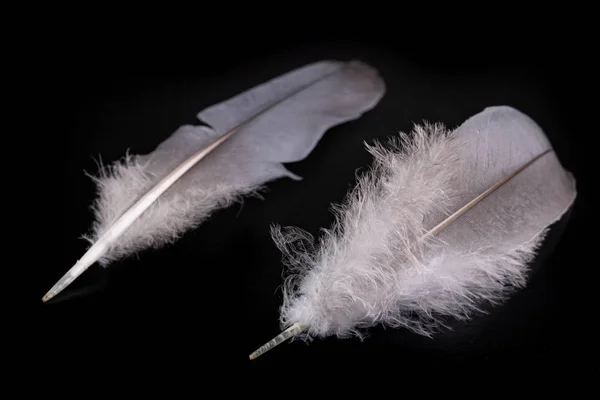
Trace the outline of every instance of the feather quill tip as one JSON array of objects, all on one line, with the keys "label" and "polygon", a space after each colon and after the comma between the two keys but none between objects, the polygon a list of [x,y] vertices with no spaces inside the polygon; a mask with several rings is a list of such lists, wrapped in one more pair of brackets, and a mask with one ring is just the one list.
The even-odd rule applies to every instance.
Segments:
[{"label": "feather quill tip", "polygon": [[294,324],[282,332],[274,338],[265,344],[249,355],[249,359],[253,360],[280,344],[289,339],[297,335],[302,332],[304,328],[298,324]]},{"label": "feather quill tip", "polygon": [[74,281],[76,277],[69,273],[68,273],[62,278],[46,293],[41,301],[45,303],[53,298],[58,294],[65,288],[73,281]]},{"label": "feather quill tip", "polygon": [[92,265],[96,261],[97,261],[102,251],[102,246],[99,244],[91,247],[81,259],[68,271],[63,276],[44,296],[41,301],[45,303],[60,293]]}]

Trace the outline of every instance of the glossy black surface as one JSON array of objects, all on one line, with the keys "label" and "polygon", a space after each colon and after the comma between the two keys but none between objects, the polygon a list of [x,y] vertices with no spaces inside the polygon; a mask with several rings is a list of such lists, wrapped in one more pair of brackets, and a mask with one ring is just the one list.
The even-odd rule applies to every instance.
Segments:
[{"label": "glossy black surface", "polygon": [[[54,301],[37,307],[36,314],[48,330],[38,343],[45,357],[56,356],[54,369],[68,371],[89,368],[97,375],[104,364],[161,377],[179,377],[188,382],[214,383],[212,377],[224,377],[231,385],[256,375],[250,372],[286,371],[293,377],[303,373],[348,368],[375,368],[389,364],[392,371],[470,367],[488,369],[522,367],[548,370],[571,362],[587,345],[584,311],[590,293],[583,289],[593,267],[584,257],[590,221],[583,214],[590,206],[587,187],[590,174],[583,152],[585,137],[576,93],[582,86],[577,67],[570,63],[571,53],[528,42],[482,47],[467,37],[404,46],[389,35],[352,41],[263,36],[227,41],[201,51],[201,43],[176,46],[96,41],[68,57],[78,61],[65,69],[58,103],[67,111],[60,129],[64,141],[61,170],[63,207],[62,247],[46,265],[38,267],[33,285],[39,299],[86,250],[86,242],[77,238],[91,225],[94,186],[82,171],[96,172],[95,157],[106,163],[122,156],[128,148],[131,153],[147,153],[182,124],[196,123],[195,115],[199,110],[298,66],[325,58],[360,59],[379,69],[387,84],[387,94],[377,107],[360,119],[331,129],[307,159],[287,167],[304,178],[301,182],[282,180],[269,183],[263,200],[253,198],[215,213],[212,218],[173,245],[116,263],[106,271],[95,265]],[[334,221],[329,205],[341,201],[359,173],[369,167],[370,158],[362,143],[384,138],[426,120],[455,127],[474,114],[491,105],[510,105],[528,114],[544,128],[565,167],[574,173],[581,188],[577,203],[567,218],[552,230],[527,288],[515,294],[507,303],[431,341],[402,330],[374,329],[365,341],[331,339],[281,345],[252,362],[247,355],[279,332],[278,313],[282,267],[280,254],[269,238],[269,224],[296,225],[316,235]]]}]

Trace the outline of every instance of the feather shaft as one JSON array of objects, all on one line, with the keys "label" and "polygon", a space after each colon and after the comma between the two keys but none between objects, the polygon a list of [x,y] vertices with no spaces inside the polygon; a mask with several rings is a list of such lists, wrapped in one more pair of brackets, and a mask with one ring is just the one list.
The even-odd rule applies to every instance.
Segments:
[{"label": "feather shaft", "polygon": [[283,331],[278,335],[264,345],[251,354],[250,353],[249,359],[251,360],[255,359],[261,355],[268,351],[287,340],[297,335],[302,332],[304,328],[298,324],[294,324]]}]

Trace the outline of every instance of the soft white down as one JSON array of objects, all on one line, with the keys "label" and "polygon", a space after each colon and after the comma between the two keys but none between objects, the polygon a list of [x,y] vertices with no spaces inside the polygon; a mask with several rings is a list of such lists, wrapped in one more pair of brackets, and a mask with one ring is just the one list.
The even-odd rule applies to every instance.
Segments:
[{"label": "soft white down", "polygon": [[554,152],[545,155],[430,240],[421,240],[424,234],[472,199],[529,160],[551,147],[542,130],[529,117],[510,107],[490,107],[471,118],[453,132],[438,124],[417,125],[411,134],[401,133],[386,143],[367,146],[374,159],[372,169],[362,176],[343,204],[336,207],[336,223],[315,242],[310,234],[298,228],[273,226],[272,233],[274,240],[283,253],[288,270],[284,286],[284,300],[281,310],[282,329],[297,323],[304,329],[303,338],[363,335],[368,328],[378,324],[409,329],[421,335],[430,336],[443,327],[445,318],[466,319],[481,309],[481,304],[502,302],[515,289],[525,285],[529,261],[534,257],[547,229],[568,210],[576,196],[574,178],[561,167]]}]

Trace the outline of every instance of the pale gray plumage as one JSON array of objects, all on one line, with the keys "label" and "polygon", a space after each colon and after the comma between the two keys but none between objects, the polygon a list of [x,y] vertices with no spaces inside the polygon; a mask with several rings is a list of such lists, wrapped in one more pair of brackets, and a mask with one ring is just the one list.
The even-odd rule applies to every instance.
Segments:
[{"label": "pale gray plumage", "polygon": [[294,70],[218,104],[209,107],[198,113],[198,118],[210,126],[183,126],[148,155],[129,156],[104,169],[95,179],[98,189],[98,197],[94,206],[96,221],[87,239],[93,244],[125,210],[166,174],[190,156],[240,124],[244,124],[235,134],[209,154],[177,181],[114,242],[99,261],[104,266],[119,258],[149,247],[158,247],[176,239],[187,230],[198,225],[216,209],[227,206],[242,196],[256,192],[266,182],[283,177],[300,179],[281,164],[300,161],[310,153],[325,132],[332,126],[358,118],[377,104],[385,92],[384,82],[375,69],[361,62],[322,61]]},{"label": "pale gray plumage", "polygon": [[336,224],[315,243],[309,234],[299,229],[274,227],[273,238],[284,254],[284,261],[291,268],[284,285],[284,301],[281,311],[281,327],[302,326],[304,338],[362,335],[369,327],[379,324],[394,327],[404,327],[422,335],[431,336],[442,326],[444,317],[468,318],[486,302],[496,303],[505,299],[512,289],[525,285],[528,266],[548,228],[568,210],[576,196],[575,181],[571,174],[564,170],[554,152],[547,153],[429,240],[421,240],[426,233],[468,202],[538,155],[551,147],[542,129],[526,115],[510,107],[490,107],[469,119],[452,132],[439,125],[418,125],[410,135],[400,134],[387,144],[368,146],[375,159],[372,169],[362,177],[345,202],[337,208]]}]

